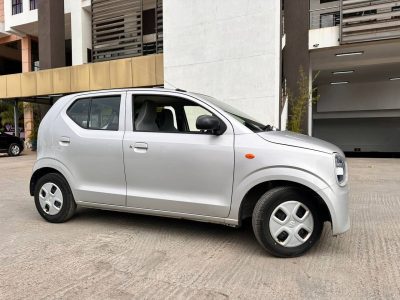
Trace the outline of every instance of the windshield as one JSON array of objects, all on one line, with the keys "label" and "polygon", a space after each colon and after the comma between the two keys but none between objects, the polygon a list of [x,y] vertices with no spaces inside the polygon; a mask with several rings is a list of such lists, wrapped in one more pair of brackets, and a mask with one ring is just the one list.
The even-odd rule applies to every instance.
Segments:
[{"label": "windshield", "polygon": [[231,106],[210,96],[197,94],[197,95],[206,100],[217,106],[233,117],[240,122],[249,129],[256,133],[259,132],[267,131],[271,130],[269,125],[264,125],[261,123],[255,120],[250,116]]}]

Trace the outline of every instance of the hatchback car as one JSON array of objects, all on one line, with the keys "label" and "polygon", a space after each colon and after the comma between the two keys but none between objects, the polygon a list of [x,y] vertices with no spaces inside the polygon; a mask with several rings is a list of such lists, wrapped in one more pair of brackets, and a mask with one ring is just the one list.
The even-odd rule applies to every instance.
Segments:
[{"label": "hatchback car", "polygon": [[40,215],[49,222],[64,222],[73,216],[77,206],[195,220],[239,227],[245,219],[251,218],[255,236],[264,249],[276,256],[285,257],[297,256],[310,249],[320,237],[324,222],[330,222],[334,236],[349,230],[347,172],[347,166],[343,152],[332,144],[304,135],[276,131],[233,108],[208,96],[177,90],[155,89],[128,89],[91,92],[65,96],[57,101],[44,118],[39,130],[37,159],[30,182],[30,191]]},{"label": "hatchback car", "polygon": [[0,153],[6,153],[10,156],[16,156],[20,155],[24,148],[24,144],[22,140],[19,138],[15,136],[0,132]]}]

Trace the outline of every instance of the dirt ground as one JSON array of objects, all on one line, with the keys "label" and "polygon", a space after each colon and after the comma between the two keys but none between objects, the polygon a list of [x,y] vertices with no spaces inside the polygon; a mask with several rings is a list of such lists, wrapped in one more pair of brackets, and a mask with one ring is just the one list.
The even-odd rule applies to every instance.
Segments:
[{"label": "dirt ground", "polygon": [[400,159],[373,159],[357,158],[349,159],[351,196],[350,206],[352,226],[350,231],[338,237],[332,237],[329,226],[325,226],[321,240],[314,248],[303,257],[291,259],[280,259],[269,256],[258,244],[249,225],[237,229],[216,225],[148,216],[84,209],[79,209],[76,217],[65,224],[51,224],[44,221],[36,211],[33,200],[28,191],[28,184],[35,155],[26,153],[22,156],[14,158],[0,155],[0,299],[226,299],[269,299],[273,297],[291,299],[305,298],[324,299],[364,299],[369,298],[400,299]]}]

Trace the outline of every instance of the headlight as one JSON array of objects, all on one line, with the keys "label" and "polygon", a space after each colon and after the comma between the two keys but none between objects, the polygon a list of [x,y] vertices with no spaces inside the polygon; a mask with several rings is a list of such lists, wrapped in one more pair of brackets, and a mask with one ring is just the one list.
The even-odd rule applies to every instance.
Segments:
[{"label": "headlight", "polygon": [[335,173],[337,181],[340,186],[345,186],[347,183],[348,179],[347,168],[346,158],[338,154],[335,154]]}]

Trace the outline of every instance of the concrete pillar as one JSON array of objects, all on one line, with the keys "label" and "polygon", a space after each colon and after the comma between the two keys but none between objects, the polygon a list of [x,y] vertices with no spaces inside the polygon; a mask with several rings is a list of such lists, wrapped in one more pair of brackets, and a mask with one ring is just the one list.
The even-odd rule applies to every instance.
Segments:
[{"label": "concrete pillar", "polygon": [[82,8],[82,0],[71,0],[70,4],[71,8],[71,25],[72,53],[72,65],[78,65],[87,63],[89,59],[87,53],[87,49],[91,49],[92,45],[91,16],[89,12]]},{"label": "concrete pillar", "polygon": [[65,31],[64,8],[64,0],[38,0],[38,18],[39,52],[40,70],[60,67],[65,67]]},{"label": "concrete pillar", "polygon": [[[21,54],[22,68],[22,72],[28,72],[32,71],[32,57],[31,38],[28,36],[26,36],[21,39]],[[24,103],[24,127],[25,139],[28,143],[30,139],[31,138],[29,138],[32,132],[33,124],[33,112],[29,103]]]},{"label": "concrete pillar", "polygon": [[22,72],[30,72],[32,68],[32,64],[31,47],[31,38],[28,36],[26,36],[21,39],[21,56],[22,68]]},{"label": "concrete pillar", "polygon": [[4,23],[4,0],[0,0],[0,23]]},{"label": "concrete pillar", "polygon": [[18,137],[20,136],[19,125],[19,117],[18,104],[18,100],[15,100],[14,103],[14,135]]},{"label": "concrete pillar", "polygon": [[[301,67],[306,75],[307,75],[309,71],[310,61],[308,45],[309,39],[309,20],[310,0],[284,0],[284,18],[285,22],[286,44],[283,54],[283,73],[287,83],[287,87],[294,96],[296,96],[298,90],[299,70]],[[303,132],[308,133],[308,111],[304,117],[302,123]]]}]

